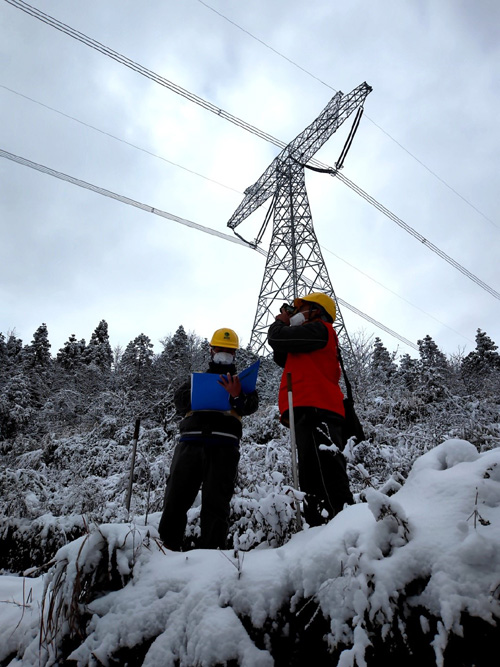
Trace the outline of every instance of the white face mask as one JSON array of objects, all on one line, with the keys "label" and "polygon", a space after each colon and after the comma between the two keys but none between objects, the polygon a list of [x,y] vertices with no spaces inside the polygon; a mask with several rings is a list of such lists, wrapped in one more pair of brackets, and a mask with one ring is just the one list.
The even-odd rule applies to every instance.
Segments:
[{"label": "white face mask", "polygon": [[234,356],[230,353],[226,352],[218,352],[213,355],[213,359],[214,363],[226,365],[228,365],[232,364],[234,360]]},{"label": "white face mask", "polygon": [[300,312],[290,317],[290,321],[289,322],[290,326],[298,326],[304,323],[305,321],[305,317],[303,313]]}]

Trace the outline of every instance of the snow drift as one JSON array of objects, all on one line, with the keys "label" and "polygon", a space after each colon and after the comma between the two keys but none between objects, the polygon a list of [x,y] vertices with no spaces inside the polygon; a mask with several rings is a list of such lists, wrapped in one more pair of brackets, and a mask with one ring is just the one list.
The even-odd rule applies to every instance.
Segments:
[{"label": "snow drift", "polygon": [[160,515],[152,515],[147,526],[116,524],[93,526],[86,535],[60,548],[49,571],[39,578],[0,577],[0,660],[2,665],[88,665],[141,664],[148,666],[209,666],[227,664],[249,667],[304,664],[315,650],[315,664],[334,664],[344,667],[380,664],[432,665],[488,664],[480,660],[498,643],[500,611],[500,448],[480,453],[470,442],[450,439],[417,459],[404,486],[390,497],[372,488],[326,526],[303,530],[278,549],[263,545],[249,552],[195,550],[183,553],[168,552],[157,540],[156,523]]}]

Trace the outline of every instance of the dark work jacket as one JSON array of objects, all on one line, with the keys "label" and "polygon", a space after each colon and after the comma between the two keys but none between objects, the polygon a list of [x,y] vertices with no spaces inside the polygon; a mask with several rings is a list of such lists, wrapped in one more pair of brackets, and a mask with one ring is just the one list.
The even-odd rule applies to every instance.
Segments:
[{"label": "dark work jacket", "polygon": [[269,328],[268,333],[268,341],[270,346],[273,350],[273,355],[274,361],[284,369],[288,353],[305,353],[324,348],[328,342],[328,331],[321,320],[316,320],[299,326],[293,327],[287,325],[280,320],[276,320]]},{"label": "dark work jacket", "polygon": [[[230,403],[231,409],[227,411],[207,410],[191,411],[191,379],[189,379],[174,393],[174,402],[177,412],[184,416],[179,426],[181,440],[193,438],[211,438],[233,439],[237,444],[242,436],[242,428],[241,417],[250,415],[258,409],[258,395],[256,391],[246,394],[242,393],[237,399],[230,397]],[[237,370],[233,364],[229,366],[210,362],[207,372],[222,375],[229,373],[234,376]]]}]

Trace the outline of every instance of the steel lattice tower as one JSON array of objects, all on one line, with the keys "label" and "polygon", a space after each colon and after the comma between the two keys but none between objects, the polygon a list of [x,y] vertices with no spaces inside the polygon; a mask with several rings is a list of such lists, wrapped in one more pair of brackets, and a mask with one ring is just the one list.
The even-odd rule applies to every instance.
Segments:
[{"label": "steel lattice tower", "polygon": [[325,292],[334,299],[337,309],[335,326],[342,346],[350,345],[343,319],[314,230],[305,183],[305,167],[317,151],[357,107],[361,108],[371,88],[364,82],[345,97],[340,91],[333,97],[318,118],[281,151],[257,181],[245,191],[245,197],[229,221],[228,226],[234,230],[239,224],[269,198],[273,196],[269,213],[255,243],[260,243],[270,216],[273,215],[273,229],[250,342],[250,346],[254,352],[263,354],[267,339],[267,331],[282,303],[291,301],[299,296],[316,291]]}]

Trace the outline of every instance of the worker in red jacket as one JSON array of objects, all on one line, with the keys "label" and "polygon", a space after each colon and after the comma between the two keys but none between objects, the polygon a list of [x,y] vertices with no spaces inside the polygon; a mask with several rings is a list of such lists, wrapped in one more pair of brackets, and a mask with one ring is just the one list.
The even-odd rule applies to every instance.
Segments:
[{"label": "worker in red jacket", "polygon": [[343,394],[339,385],[341,371],[338,356],[338,337],[332,325],[336,316],[335,302],[324,293],[313,293],[295,300],[293,313],[283,307],[268,331],[268,341],[274,353],[274,361],[284,369],[279,390],[279,407],[282,423],[289,425],[287,374],[291,373],[292,382],[295,434],[297,447],[300,489],[305,493],[304,504],[304,518],[310,526],[321,525],[334,517],[346,505],[354,502],[349,486],[343,449],[342,426],[344,419]]}]

